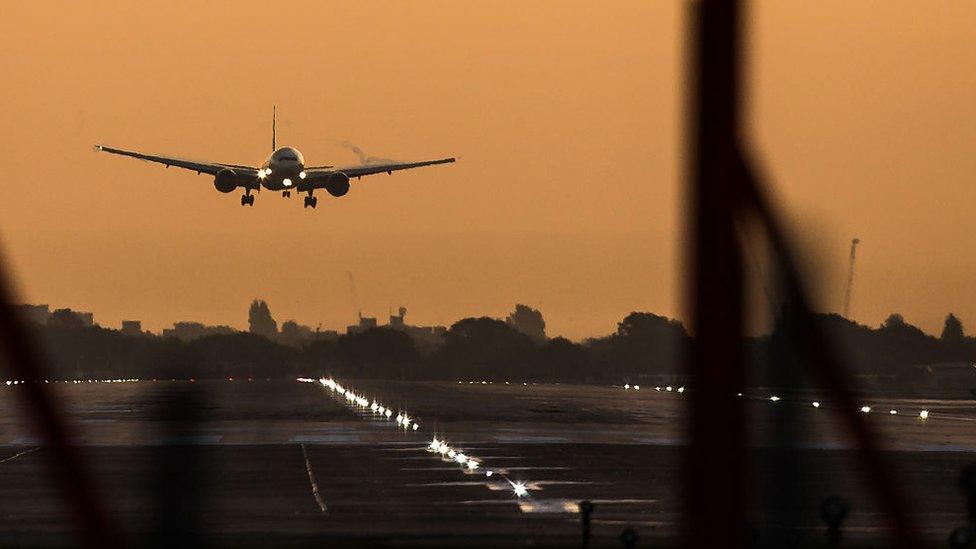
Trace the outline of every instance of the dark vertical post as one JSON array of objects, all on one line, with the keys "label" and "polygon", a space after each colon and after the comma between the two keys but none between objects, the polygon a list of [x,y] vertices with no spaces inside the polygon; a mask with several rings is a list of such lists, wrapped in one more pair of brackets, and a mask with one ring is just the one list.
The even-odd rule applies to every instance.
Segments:
[{"label": "dark vertical post", "polygon": [[94,484],[84,464],[79,449],[71,441],[69,427],[57,400],[41,381],[45,378],[40,351],[30,334],[16,314],[12,304],[14,300],[2,259],[0,262],[0,349],[13,376],[27,381],[22,390],[16,392],[23,398],[27,415],[43,444],[43,453],[48,460],[54,479],[57,483],[79,528],[77,543],[81,547],[102,548],[121,547],[121,542],[117,533],[110,526],[109,521],[94,490]]},{"label": "dark vertical post", "polygon": [[689,211],[691,242],[691,319],[692,344],[688,358],[693,391],[689,394],[690,420],[686,461],[687,545],[691,547],[727,547],[739,544],[743,522],[743,426],[741,406],[736,394],[742,385],[741,335],[743,319],[742,262],[732,217],[738,202],[736,135],[738,120],[739,86],[738,46],[739,6],[735,0],[700,0],[692,3],[692,39],[691,82],[693,93],[689,113],[690,180]]},{"label": "dark vertical post", "polygon": [[591,521],[591,515],[594,509],[594,504],[588,500],[584,500],[578,504],[581,516],[581,525],[582,545],[583,549],[588,549],[590,545],[591,529],[590,531]]}]

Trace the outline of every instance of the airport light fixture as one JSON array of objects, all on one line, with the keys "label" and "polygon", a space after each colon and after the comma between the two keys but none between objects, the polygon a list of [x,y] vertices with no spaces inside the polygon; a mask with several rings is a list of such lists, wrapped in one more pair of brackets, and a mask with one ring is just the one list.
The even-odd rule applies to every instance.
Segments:
[{"label": "airport light fixture", "polygon": [[528,491],[524,483],[518,482],[514,482],[512,485],[513,491],[516,497],[522,497],[527,495]]}]

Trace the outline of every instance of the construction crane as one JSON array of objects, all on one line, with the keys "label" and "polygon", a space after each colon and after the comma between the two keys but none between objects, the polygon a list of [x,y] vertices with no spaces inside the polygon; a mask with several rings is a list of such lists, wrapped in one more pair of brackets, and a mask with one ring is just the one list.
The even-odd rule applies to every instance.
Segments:
[{"label": "construction crane", "polygon": [[849,259],[849,265],[846,288],[845,293],[843,313],[844,318],[849,318],[851,297],[852,293],[857,245],[860,243],[860,239],[856,237],[852,239],[851,243]]}]

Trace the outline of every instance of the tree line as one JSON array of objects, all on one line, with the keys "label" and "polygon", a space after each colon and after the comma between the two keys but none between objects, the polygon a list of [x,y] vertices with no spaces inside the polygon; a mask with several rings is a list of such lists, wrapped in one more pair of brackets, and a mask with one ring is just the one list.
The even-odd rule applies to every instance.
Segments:
[{"label": "tree line", "polygon": [[[614,334],[577,343],[561,337],[547,338],[541,313],[525,306],[503,320],[485,317],[460,319],[447,329],[439,346],[431,348],[417,344],[408,332],[383,326],[342,335],[335,339],[316,339],[298,346],[249,332],[210,335],[189,341],[155,336],[132,336],[96,326],[83,327],[66,321],[34,326],[33,332],[47,355],[53,379],[135,377],[144,379],[253,377],[260,378],[331,375],[349,378],[377,378],[423,380],[559,381],[564,382],[616,383],[672,378],[679,379],[682,373],[682,358],[690,338],[681,322],[647,312],[632,312],[620,321]],[[976,363],[976,339],[965,336],[961,321],[949,314],[940,337],[931,336],[894,314],[877,328],[861,325],[830,313],[816,319],[844,356],[854,375],[908,382],[931,365],[947,363]],[[791,347],[789,322],[781,320],[770,334],[744,340],[742,349],[750,362],[750,383],[773,385],[803,384],[803,366]]]}]

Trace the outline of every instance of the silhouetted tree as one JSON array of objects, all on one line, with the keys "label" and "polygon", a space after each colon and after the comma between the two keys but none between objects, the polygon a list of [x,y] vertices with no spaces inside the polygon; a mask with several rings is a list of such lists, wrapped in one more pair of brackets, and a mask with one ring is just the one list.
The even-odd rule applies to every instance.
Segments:
[{"label": "silhouetted tree", "polygon": [[365,331],[347,334],[339,338],[338,344],[339,354],[343,362],[344,375],[355,377],[382,377],[402,379],[411,376],[419,358],[413,339],[406,333],[386,328],[373,328]]},{"label": "silhouetted tree", "polygon": [[252,303],[249,310],[249,331],[254,334],[261,335],[270,339],[274,337],[277,333],[277,324],[271,314],[267,303],[263,300],[255,299]]},{"label": "silhouetted tree", "polygon": [[886,376],[903,376],[910,372],[911,366],[941,361],[945,357],[940,352],[939,341],[917,327],[907,323],[901,314],[890,314],[880,329],[868,335],[860,344],[869,350],[868,364],[870,373]]},{"label": "silhouetted tree", "polygon": [[172,367],[176,377],[189,377],[200,376],[199,372],[206,373],[206,377],[273,377],[292,376],[302,373],[307,369],[297,350],[276,343],[256,334],[238,332],[234,334],[209,336],[193,340],[182,345]]},{"label": "silhouetted tree", "polygon": [[687,335],[680,322],[650,313],[642,312],[632,312],[619,323],[617,332],[608,338],[587,341],[595,360],[604,375],[630,377],[628,376],[674,374],[680,371],[680,362],[681,354],[687,343]]},{"label": "silhouetted tree", "polygon": [[941,340],[949,342],[955,342],[962,341],[965,337],[962,323],[953,313],[949,313],[945,319],[944,323],[944,327],[941,334]]},{"label": "silhouetted tree", "polygon": [[583,346],[561,337],[548,340],[536,353],[535,364],[530,373],[531,378],[558,380],[570,380],[581,381],[593,378],[595,373],[591,368],[588,354]]},{"label": "silhouetted tree", "polygon": [[69,309],[58,309],[53,311],[48,321],[48,324],[53,326],[70,329],[80,329],[85,327],[85,325],[81,318],[74,312]]},{"label": "silhouetted tree", "polygon": [[882,328],[896,328],[901,327],[907,325],[902,314],[896,313],[891,313],[887,318],[882,324]]},{"label": "silhouetted tree", "polygon": [[444,345],[438,354],[441,366],[450,377],[501,379],[517,379],[522,375],[532,375],[527,366],[532,352],[536,347],[531,338],[499,320],[486,317],[463,319],[452,325],[445,335]]},{"label": "silhouetted tree", "polygon": [[314,333],[309,327],[299,324],[293,320],[288,320],[282,324],[280,333],[278,335],[278,341],[286,345],[297,347],[301,347],[310,341],[314,337]]},{"label": "silhouetted tree", "polygon": [[541,312],[526,305],[521,304],[517,304],[515,309],[506,319],[506,323],[514,329],[528,336],[538,343],[544,342],[546,338],[545,327],[545,322]]}]

